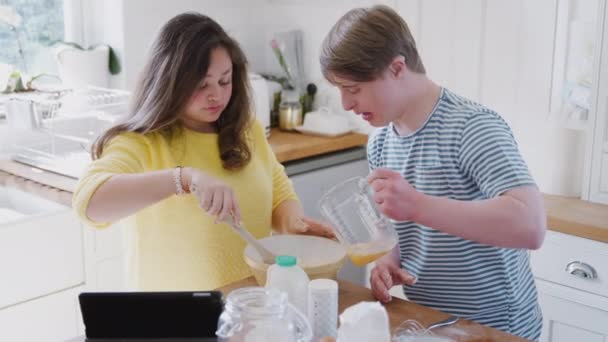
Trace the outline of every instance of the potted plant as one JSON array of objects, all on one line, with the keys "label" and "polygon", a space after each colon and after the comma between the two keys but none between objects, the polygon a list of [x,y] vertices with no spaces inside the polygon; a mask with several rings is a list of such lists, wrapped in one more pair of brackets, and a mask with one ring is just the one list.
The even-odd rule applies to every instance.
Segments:
[{"label": "potted plant", "polygon": [[74,42],[61,42],[57,44],[56,56],[58,67],[59,75],[64,85],[70,88],[76,88],[90,85],[102,87],[109,87],[110,75],[120,74],[121,68],[118,57],[115,52],[109,45],[105,44],[90,46],[86,48]]},{"label": "potted plant", "polygon": [[4,5],[0,5],[0,23],[1,23],[9,27],[12,32],[14,33],[18,48],[18,51],[23,70],[23,72],[15,68],[9,68],[10,71],[7,75],[1,75],[7,77],[1,81],[7,81],[1,85],[0,92],[7,93],[26,91],[31,90],[31,81],[26,82],[23,73],[27,73],[27,66],[25,60],[22,43],[17,29],[21,23],[22,19],[16,11],[10,6]]},{"label": "potted plant", "polygon": [[45,76],[49,76],[53,77],[53,75],[45,74],[39,74],[32,77],[28,77],[23,74],[18,70],[12,70],[8,75],[4,88],[0,92],[4,94],[34,91],[35,89],[33,85],[33,82],[40,78]]}]

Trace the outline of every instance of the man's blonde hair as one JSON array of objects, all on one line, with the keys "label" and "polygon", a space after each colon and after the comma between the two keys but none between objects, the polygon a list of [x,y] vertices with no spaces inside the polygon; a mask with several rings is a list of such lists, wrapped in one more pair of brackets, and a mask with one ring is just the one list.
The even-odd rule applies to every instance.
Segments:
[{"label": "man's blonde hair", "polygon": [[331,75],[338,75],[362,82],[374,80],[383,73],[395,57],[403,56],[409,69],[418,73],[425,73],[425,69],[417,50],[415,41],[405,21],[390,7],[382,5],[378,5],[370,8],[358,8],[350,10],[334,25],[323,41],[320,58],[322,72],[326,79],[331,81]]}]

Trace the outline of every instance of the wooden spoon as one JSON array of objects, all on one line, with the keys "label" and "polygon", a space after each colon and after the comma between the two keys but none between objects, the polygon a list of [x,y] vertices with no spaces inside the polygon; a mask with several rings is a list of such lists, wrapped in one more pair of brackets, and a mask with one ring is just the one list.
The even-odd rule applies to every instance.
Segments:
[{"label": "wooden spoon", "polygon": [[228,223],[236,232],[256,250],[266,264],[275,264],[276,255],[271,252],[256,239],[241,223],[237,223],[233,218]]}]

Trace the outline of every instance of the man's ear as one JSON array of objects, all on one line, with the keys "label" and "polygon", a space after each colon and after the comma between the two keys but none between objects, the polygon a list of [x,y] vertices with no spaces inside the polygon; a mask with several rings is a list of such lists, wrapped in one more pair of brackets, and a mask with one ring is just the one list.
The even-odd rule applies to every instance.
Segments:
[{"label": "man's ear", "polygon": [[407,69],[407,64],[406,64],[404,56],[399,56],[395,57],[388,67],[389,72],[392,77],[397,79],[402,77],[405,72]]}]

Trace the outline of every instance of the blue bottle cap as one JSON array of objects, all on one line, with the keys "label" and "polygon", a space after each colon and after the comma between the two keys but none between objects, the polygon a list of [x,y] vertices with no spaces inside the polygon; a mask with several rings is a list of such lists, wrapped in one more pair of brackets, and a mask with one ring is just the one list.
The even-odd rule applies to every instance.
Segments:
[{"label": "blue bottle cap", "polygon": [[297,262],[297,258],[293,256],[285,255],[281,255],[276,257],[275,261],[277,265],[284,267],[288,267],[295,266]]}]

